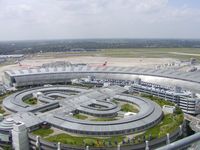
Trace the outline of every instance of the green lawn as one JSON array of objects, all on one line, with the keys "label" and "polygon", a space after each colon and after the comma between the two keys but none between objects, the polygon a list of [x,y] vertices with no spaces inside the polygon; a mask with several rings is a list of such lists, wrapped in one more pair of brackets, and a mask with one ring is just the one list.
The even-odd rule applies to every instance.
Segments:
[{"label": "green lawn", "polygon": [[113,99],[112,102],[118,105],[119,103],[120,102],[115,99]]},{"label": "green lawn", "polygon": [[[173,58],[186,59],[190,59],[191,57],[200,59],[199,53],[200,55],[200,49],[198,48],[127,48],[125,49],[107,49],[97,52],[99,55],[109,57],[127,57],[142,58],[140,57],[149,58]],[[196,54],[199,56],[191,55],[186,55],[189,54]],[[178,53],[180,54],[175,54]],[[175,52],[177,53],[174,53]]]},{"label": "green lawn", "polygon": [[39,136],[44,137],[48,136],[54,132],[52,129],[48,128],[41,128],[39,129],[38,129],[32,132],[34,135],[38,135]]},{"label": "green lawn", "polygon": [[[184,115],[182,111],[179,107],[176,106],[176,111],[172,114],[168,114],[164,115],[163,119],[160,123],[153,127],[147,130],[146,131],[145,133],[141,135],[141,137],[145,136],[148,137],[151,133],[152,138],[154,139],[154,138],[166,136],[167,133],[171,133],[177,129],[182,124],[184,119]],[[164,105],[168,105],[175,106],[174,103],[168,102],[170,101],[164,101],[166,100],[162,99],[161,98],[146,94],[141,94],[141,96],[149,99],[157,103],[162,107]],[[139,135],[138,137],[140,137]]]},{"label": "green lawn", "polygon": [[74,83],[70,85],[77,87],[81,87],[88,88],[89,89],[94,87],[96,85],[88,83],[80,84],[82,83],[78,84],[80,83]]},{"label": "green lawn", "polygon": [[98,117],[100,118],[91,119],[91,121],[113,121],[118,119],[115,118],[102,118]]},{"label": "green lawn", "polygon": [[126,112],[131,112],[138,113],[139,111],[136,107],[132,105],[127,103],[128,104],[123,104],[121,107],[121,111]]},{"label": "green lawn", "polygon": [[36,105],[37,103],[37,99],[32,97],[33,98],[26,99],[25,98],[24,103],[31,105]]},{"label": "green lawn", "polygon": [[4,150],[12,150],[12,146],[10,145],[5,145],[0,147]]},{"label": "green lawn", "polygon": [[45,138],[45,140],[49,141],[50,142],[60,142],[64,144],[74,145],[79,146],[84,146],[89,145],[87,146],[101,147],[108,146],[109,144],[109,140],[111,143],[110,147],[111,146],[116,146],[115,143],[115,142],[120,143],[123,139],[124,138],[123,136],[107,137],[98,138],[94,137],[84,137],[78,136],[80,137],[74,136],[72,136],[68,134],[63,133],[61,134],[60,134]]},{"label": "green lawn", "polygon": [[74,118],[84,120],[88,118],[88,117],[82,114],[74,114],[73,116]]},{"label": "green lawn", "polygon": [[[84,52],[74,52],[54,53],[54,57],[59,57],[57,58],[64,57],[67,55],[86,56],[108,57],[112,57],[137,58],[175,58],[184,60],[192,58],[200,59],[200,48],[117,48],[113,49],[106,49],[94,51]],[[46,53],[41,57],[52,57],[52,53]]]},{"label": "green lawn", "polygon": [[145,133],[137,137],[141,137],[146,136],[147,138],[150,134],[152,137],[152,139],[159,137],[158,138],[165,136],[166,136],[167,133],[171,133],[177,129],[183,122],[184,118],[183,113],[179,114],[169,114],[165,115],[163,119],[160,124],[158,124],[155,126],[147,130],[146,131]]},{"label": "green lawn", "polygon": [[4,114],[5,112],[5,111],[0,105],[0,114]]}]

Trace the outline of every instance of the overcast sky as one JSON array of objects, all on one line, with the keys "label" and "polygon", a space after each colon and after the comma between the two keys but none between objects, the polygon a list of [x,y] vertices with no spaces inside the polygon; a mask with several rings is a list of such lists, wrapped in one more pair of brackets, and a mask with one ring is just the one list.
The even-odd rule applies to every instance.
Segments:
[{"label": "overcast sky", "polygon": [[200,38],[200,0],[0,0],[0,40],[19,40],[42,39],[60,39],[83,38]]}]

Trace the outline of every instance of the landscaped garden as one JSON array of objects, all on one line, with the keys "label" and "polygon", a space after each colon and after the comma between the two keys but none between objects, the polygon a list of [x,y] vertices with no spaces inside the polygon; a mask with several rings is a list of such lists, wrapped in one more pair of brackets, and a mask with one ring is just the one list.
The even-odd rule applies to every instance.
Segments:
[{"label": "landscaped garden", "polygon": [[37,99],[32,97],[27,99],[26,100],[25,98],[24,103],[31,105],[36,105],[37,103]]},{"label": "landscaped garden", "polygon": [[118,105],[120,102],[118,100],[114,99],[113,98],[112,102]]},{"label": "landscaped garden", "polygon": [[151,139],[159,138],[165,136],[166,136],[167,133],[171,133],[177,129],[179,128],[179,127],[183,122],[183,115],[181,114],[169,114],[165,115],[162,121],[157,125],[147,130],[146,130],[144,134],[140,135],[142,138],[143,136],[147,137],[151,136]]},{"label": "landscaped garden", "polygon": [[79,146],[84,146],[88,145],[89,146],[100,147],[111,146],[115,146],[123,140],[125,138],[122,136],[106,137],[99,138],[93,137],[77,136],[73,136],[65,133],[61,133],[63,134],[60,134],[52,136],[51,136],[44,139],[50,142],[60,142],[64,144],[74,145]]},{"label": "landscaped garden", "polygon": [[121,111],[125,112],[129,112],[138,113],[139,111],[134,105],[126,103],[127,104],[123,104],[121,107]]},{"label": "landscaped garden", "polygon": [[58,134],[54,135],[50,135],[54,133],[54,130],[50,128],[41,128],[32,132],[32,134],[40,136],[46,140],[46,141],[51,142],[56,142],[54,143],[60,142],[64,144],[79,146],[87,146],[85,145],[97,147],[110,146],[115,146],[123,140],[125,138],[122,136],[104,137],[98,138],[100,137],[80,136],[76,136],[65,133]]},{"label": "landscaped garden", "polygon": [[89,83],[74,83],[72,84],[71,85],[71,86],[80,87],[89,88],[89,89],[94,87],[96,85]]},{"label": "landscaped garden", "polygon": [[38,129],[32,132],[32,134],[42,136],[40,137],[44,137],[48,136],[54,132],[53,129],[47,128],[41,128],[39,129]]},{"label": "landscaped garden", "polygon": [[84,120],[88,118],[86,115],[81,114],[77,113],[79,114],[74,114],[73,116],[74,118]]},{"label": "landscaped garden", "polygon": [[[155,126],[145,131],[145,133],[139,136],[144,137],[142,136],[148,137],[150,134],[152,139],[156,138],[160,138],[161,137],[166,136],[167,133],[171,133],[178,129],[181,124],[182,124],[184,119],[184,115],[182,111],[179,107],[176,106],[176,108],[175,112],[172,114],[168,114],[164,115],[164,116],[161,122]],[[161,98],[146,94],[141,94],[141,96],[152,100],[153,101],[157,103],[162,107],[163,105],[167,105],[174,106],[176,105],[172,103]]]}]

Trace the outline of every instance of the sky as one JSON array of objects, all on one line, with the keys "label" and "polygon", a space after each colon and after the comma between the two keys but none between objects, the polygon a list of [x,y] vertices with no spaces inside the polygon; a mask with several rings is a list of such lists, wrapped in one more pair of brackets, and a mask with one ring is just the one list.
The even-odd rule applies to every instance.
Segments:
[{"label": "sky", "polygon": [[27,40],[50,39],[72,39],[105,38],[167,38],[200,39],[200,0],[0,0],[0,41],[11,40]]}]

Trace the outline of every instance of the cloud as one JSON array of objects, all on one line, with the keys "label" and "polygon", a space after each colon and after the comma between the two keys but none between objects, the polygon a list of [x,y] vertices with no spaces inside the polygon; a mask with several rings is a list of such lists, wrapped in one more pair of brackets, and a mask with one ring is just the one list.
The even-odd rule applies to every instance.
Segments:
[{"label": "cloud", "polygon": [[[200,33],[196,28],[200,23],[199,19],[200,17],[200,11],[197,9],[191,8],[184,4],[178,7],[171,5],[169,0],[27,0],[0,0],[0,40],[15,39],[29,39],[62,38],[91,38],[127,37],[131,38],[154,37],[184,37],[195,37],[199,37]],[[191,28],[191,32],[185,30],[187,29]],[[183,30],[181,34],[180,28]]]}]

